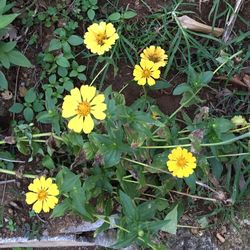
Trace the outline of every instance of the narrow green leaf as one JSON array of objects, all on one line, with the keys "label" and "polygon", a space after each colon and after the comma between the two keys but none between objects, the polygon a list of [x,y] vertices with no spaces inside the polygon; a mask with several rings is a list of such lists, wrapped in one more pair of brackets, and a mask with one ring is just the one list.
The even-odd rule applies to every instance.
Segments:
[{"label": "narrow green leaf", "polygon": [[123,15],[123,18],[126,19],[130,19],[136,16],[138,14],[134,11],[125,11]]},{"label": "narrow green leaf", "polygon": [[32,65],[28,59],[20,52],[16,50],[13,50],[8,53],[8,55],[9,59],[12,64],[24,67],[31,67]]},{"label": "narrow green leaf", "polygon": [[7,15],[1,15],[0,18],[0,29],[4,28],[5,27],[11,23],[19,14],[11,14]]},{"label": "narrow green leaf", "polygon": [[112,13],[112,14],[108,16],[108,19],[111,21],[117,21],[121,18],[121,14],[119,12],[116,12]]},{"label": "narrow green leaf", "polygon": [[1,70],[0,72],[0,90],[4,90],[8,89],[8,83],[5,77],[5,76]]}]

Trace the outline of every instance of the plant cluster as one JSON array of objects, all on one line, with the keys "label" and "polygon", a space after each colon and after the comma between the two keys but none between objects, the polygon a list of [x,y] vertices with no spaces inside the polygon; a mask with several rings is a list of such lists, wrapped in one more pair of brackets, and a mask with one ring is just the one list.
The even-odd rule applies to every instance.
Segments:
[{"label": "plant cluster", "polygon": [[[28,162],[32,161],[35,156],[41,159],[40,176],[25,172],[22,176],[35,180],[27,187],[26,202],[35,213],[52,211],[52,217],[59,217],[69,213],[74,213],[89,221],[102,220],[103,224],[96,230],[95,235],[113,227],[117,228],[117,241],[113,248],[120,249],[135,242],[145,248],[158,249],[165,249],[165,246],[155,242],[154,237],[159,230],[175,234],[178,226],[177,222],[187,207],[193,204],[193,198],[204,200],[206,204],[211,203],[218,212],[225,208],[224,204],[232,206],[238,204],[247,192],[250,183],[249,152],[250,123],[243,114],[232,117],[215,117],[206,105],[200,106],[194,114],[187,113],[185,108],[194,105],[201,105],[204,101],[197,95],[204,89],[209,88],[213,78],[218,72],[223,73],[230,67],[230,74],[240,69],[239,65],[232,67],[233,59],[241,55],[241,50],[223,57],[218,55],[218,50],[225,45],[211,35],[204,35],[184,30],[177,19],[179,2],[171,12],[164,8],[158,13],[154,13],[148,17],[151,22],[147,27],[149,33],[134,31],[139,28],[129,19],[137,17],[133,10],[121,10],[99,17],[97,1],[76,0],[72,20],[64,13],[64,8],[52,7],[39,15],[38,19],[47,27],[56,22],[64,15],[68,22],[62,26],[54,29],[53,36],[48,46],[38,57],[38,62],[42,69],[40,79],[43,83],[40,89],[33,87],[28,90],[22,103],[15,102],[10,109],[12,113],[23,114],[23,120],[16,121],[13,127],[13,135],[0,141],[4,148],[13,143],[21,154],[28,156]],[[171,85],[166,81],[166,77],[172,66],[186,76],[187,81],[174,88],[173,95],[182,95],[179,108],[170,115],[163,114],[148,93],[154,89],[168,89]],[[132,64],[131,83],[127,83],[118,93],[110,87],[102,88],[111,65],[116,74],[120,58]],[[142,89],[144,94],[131,105],[126,107],[123,93],[129,84],[138,84]],[[15,174],[12,154],[3,150],[0,154],[1,159],[9,159],[0,163],[0,173]],[[215,48],[210,51],[194,37],[199,35],[215,42]],[[79,24],[81,20],[92,21],[83,34],[79,34]],[[159,40],[152,35],[157,27],[163,23],[170,26],[157,34]],[[169,200],[170,194],[188,196],[188,200]],[[38,124],[51,124],[49,131],[39,129]],[[198,55],[205,53],[192,62],[193,48]],[[10,41],[7,46],[12,52],[16,44]],[[172,42],[164,46],[167,37]],[[10,23],[16,17],[12,16],[6,24]],[[243,57],[242,65],[250,55]],[[93,64],[81,63],[85,60]],[[47,176],[43,175],[46,168]],[[229,43],[233,46],[234,40]]]}]

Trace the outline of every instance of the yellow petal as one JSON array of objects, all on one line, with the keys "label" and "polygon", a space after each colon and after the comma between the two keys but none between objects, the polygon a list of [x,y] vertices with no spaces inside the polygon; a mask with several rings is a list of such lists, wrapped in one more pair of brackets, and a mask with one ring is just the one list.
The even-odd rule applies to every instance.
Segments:
[{"label": "yellow petal", "polygon": [[47,204],[52,210],[58,202],[58,198],[57,198],[53,196],[48,196],[47,201],[46,199],[47,202]]},{"label": "yellow petal", "polygon": [[95,96],[93,100],[92,100],[90,104],[91,104],[91,106],[99,104],[103,102],[104,102],[105,98],[106,97],[102,94],[99,94]]},{"label": "yellow petal", "polygon": [[50,207],[49,207],[47,202],[46,199],[43,203],[42,208],[45,213],[48,213],[50,211]]},{"label": "yellow petal", "polygon": [[68,95],[64,97],[64,101],[62,107],[62,117],[67,118],[71,117],[77,114],[76,109],[77,111],[78,104],[79,104],[76,99],[69,95]]},{"label": "yellow petal", "polygon": [[80,91],[78,88],[75,88],[70,91],[72,97],[79,103],[83,102],[82,101]]},{"label": "yellow petal", "polygon": [[35,203],[34,204],[32,208],[36,213],[40,213],[42,209],[42,201],[39,201],[39,200]]},{"label": "yellow petal", "polygon": [[49,195],[55,196],[59,194],[59,192],[58,188],[56,184],[51,184],[48,189],[47,192]]},{"label": "yellow petal", "polygon": [[30,205],[31,204],[32,204],[38,199],[38,195],[35,193],[31,192],[27,192],[26,195],[26,203]]},{"label": "yellow petal", "polygon": [[92,131],[94,127],[94,123],[93,120],[90,115],[87,115],[84,120],[83,123],[83,132],[87,134],[88,134]]},{"label": "yellow petal", "polygon": [[41,184],[39,179],[37,178],[35,179],[34,179],[33,183],[31,183],[28,187],[29,190],[34,192],[38,192],[41,188]]},{"label": "yellow petal", "polygon": [[140,85],[145,85],[146,83],[146,78],[144,77],[140,79],[139,78],[138,83]]},{"label": "yellow petal", "polygon": [[79,116],[76,116],[70,120],[68,124],[68,128],[76,132],[76,133],[80,133],[82,131],[83,125],[83,117],[78,115]]},{"label": "yellow petal", "polygon": [[93,111],[97,111],[95,110],[100,111],[105,111],[107,109],[107,105],[104,103],[100,103],[96,105],[91,107],[91,112]]},{"label": "yellow petal", "polygon": [[80,90],[81,92],[81,96],[82,94],[83,101],[90,102],[93,98],[94,97],[96,92],[96,88],[94,86],[82,85]]},{"label": "yellow petal", "polygon": [[155,80],[151,77],[149,77],[148,79],[147,77],[148,85],[150,85],[151,86],[155,84]]},{"label": "yellow petal", "polygon": [[91,114],[93,114],[96,119],[103,120],[106,118],[106,114],[104,112],[97,110],[93,110],[92,109]]}]

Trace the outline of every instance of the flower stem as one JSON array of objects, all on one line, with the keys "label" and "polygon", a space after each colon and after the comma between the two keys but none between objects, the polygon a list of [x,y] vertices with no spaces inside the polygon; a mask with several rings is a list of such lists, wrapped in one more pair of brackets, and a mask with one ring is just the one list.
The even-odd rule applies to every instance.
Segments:
[{"label": "flower stem", "polygon": [[[223,142],[209,143],[205,143],[199,145],[203,147],[219,146],[229,144],[245,138],[249,138],[250,136],[250,132],[248,132],[246,133],[241,135],[228,140],[222,141]],[[178,147],[189,147],[192,145],[190,144],[183,144],[181,145],[175,145],[157,146],[142,146],[139,148],[150,149],[168,149]]]},{"label": "flower stem", "polygon": [[[16,177],[16,172],[11,170],[3,169],[0,168],[0,173],[2,173],[10,175],[15,175]],[[36,175],[28,174],[22,174],[21,176],[28,178],[35,179],[37,176]]]},{"label": "flower stem", "polygon": [[98,77],[105,69],[109,64],[110,63],[106,63],[103,67],[96,75],[92,81],[91,80],[90,86],[92,86],[92,85]]}]

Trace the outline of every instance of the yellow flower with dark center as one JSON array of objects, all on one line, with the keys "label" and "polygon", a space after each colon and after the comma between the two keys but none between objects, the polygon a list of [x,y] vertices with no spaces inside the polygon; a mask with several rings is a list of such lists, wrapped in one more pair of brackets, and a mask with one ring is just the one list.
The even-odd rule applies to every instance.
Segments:
[{"label": "yellow flower with dark center", "polygon": [[243,116],[239,115],[234,116],[231,120],[231,121],[234,125],[235,127],[242,126],[246,126],[248,124],[246,120]]},{"label": "yellow flower with dark center", "polygon": [[100,120],[104,120],[106,116],[104,112],[107,108],[104,102],[105,98],[103,94],[97,94],[95,86],[82,85],[80,89],[75,88],[70,91],[70,95],[65,95],[62,107],[62,117],[67,118],[71,118],[68,124],[68,128],[78,133],[82,131],[87,134],[93,130],[94,126],[94,122],[91,115],[93,115],[96,119]]},{"label": "yellow flower with dark center", "polygon": [[87,48],[90,49],[91,52],[95,54],[102,55],[106,52],[110,50],[112,46],[116,41],[119,37],[112,23],[110,23],[100,22],[99,24],[95,23],[88,27],[87,30],[89,30],[85,33],[84,38],[84,44],[85,42]]},{"label": "yellow flower with dark center", "polygon": [[145,60],[148,60],[152,62],[157,66],[160,67],[164,67],[167,63],[168,56],[167,55],[163,49],[159,46],[152,46],[145,48],[141,54],[140,55],[141,58]]},{"label": "yellow flower with dark center", "polygon": [[196,159],[190,151],[189,153],[187,149],[183,149],[180,147],[178,147],[174,149],[171,152],[168,156],[167,166],[169,171],[172,172],[172,175],[177,177],[180,178],[187,177],[192,174],[194,170],[196,167]]},{"label": "yellow flower with dark center", "polygon": [[151,86],[155,84],[155,79],[159,79],[160,75],[160,71],[158,67],[153,62],[142,59],[140,63],[140,65],[135,65],[133,73],[134,79],[136,82],[137,80],[138,85],[145,85],[146,83]]},{"label": "yellow flower with dark center", "polygon": [[44,175],[42,177],[34,179],[33,183],[31,183],[28,187],[28,189],[32,192],[27,192],[26,195],[26,203],[30,205],[33,204],[32,208],[36,213],[40,213],[42,210],[46,213],[50,211],[50,209],[53,209],[58,202],[58,198],[56,197],[59,193],[59,191],[57,185],[52,183],[52,179],[50,178],[45,179]]}]

